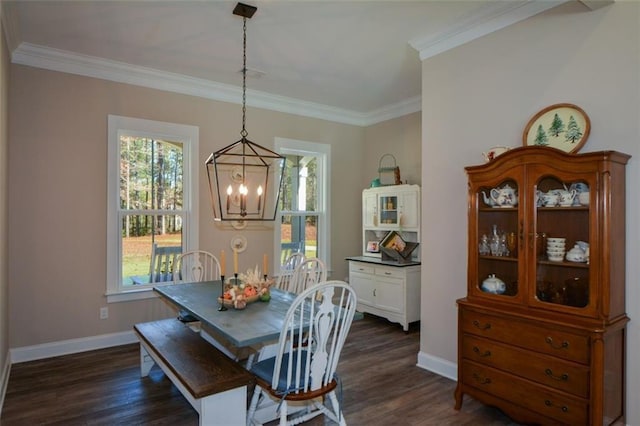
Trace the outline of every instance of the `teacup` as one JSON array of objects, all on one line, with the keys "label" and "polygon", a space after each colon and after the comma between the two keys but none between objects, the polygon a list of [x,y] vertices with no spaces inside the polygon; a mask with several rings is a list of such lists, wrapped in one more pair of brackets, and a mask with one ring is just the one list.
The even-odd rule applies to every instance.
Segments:
[{"label": "teacup", "polygon": [[552,207],[557,205],[559,201],[559,195],[556,193],[551,191],[546,193],[542,194],[542,199],[546,207]]},{"label": "teacup", "polygon": [[566,243],[566,238],[562,237],[548,237],[547,240],[548,244],[549,242],[554,243]]},{"label": "teacup", "polygon": [[566,244],[564,243],[554,243],[552,242],[547,244],[547,249],[560,249],[564,250],[566,248]]},{"label": "teacup", "polygon": [[573,205],[573,201],[576,195],[576,191],[574,190],[568,191],[570,190],[557,190],[558,198],[558,204],[565,207]]},{"label": "teacup", "polygon": [[589,205],[590,199],[590,195],[589,191],[585,191],[587,192],[583,192],[579,193],[577,197],[580,205]]},{"label": "teacup", "polygon": [[547,252],[548,255],[553,256],[563,256],[565,252],[565,250],[563,249],[548,249]]}]

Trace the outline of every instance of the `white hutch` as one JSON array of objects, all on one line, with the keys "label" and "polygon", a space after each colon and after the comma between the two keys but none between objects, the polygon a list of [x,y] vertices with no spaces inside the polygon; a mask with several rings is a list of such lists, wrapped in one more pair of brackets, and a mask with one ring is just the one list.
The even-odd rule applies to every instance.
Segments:
[{"label": "white hutch", "polygon": [[394,232],[407,242],[420,243],[420,186],[403,184],[365,189],[362,194],[362,252],[360,256],[349,257],[349,280],[358,297],[358,311],[380,316],[401,324],[407,332],[409,323],[420,320],[420,274],[419,247],[412,252],[411,257],[401,262],[382,254],[380,244],[390,232]]}]

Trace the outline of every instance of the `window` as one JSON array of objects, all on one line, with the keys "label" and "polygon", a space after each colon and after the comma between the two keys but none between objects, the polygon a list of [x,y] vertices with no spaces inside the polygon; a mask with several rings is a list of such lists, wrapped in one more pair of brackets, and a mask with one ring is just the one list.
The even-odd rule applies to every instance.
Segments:
[{"label": "window", "polygon": [[[115,116],[110,115],[108,119],[108,197],[107,230],[107,297],[110,302],[152,297],[150,290],[155,282],[170,280],[175,257],[181,252],[198,247],[198,182],[197,177],[198,127]],[[152,271],[151,265],[156,260]]]},{"label": "window", "polygon": [[287,139],[276,138],[275,145],[275,151],[286,157],[285,169],[282,187],[282,192],[280,196],[275,239],[276,245],[274,250],[276,262],[281,263],[290,252],[300,251],[308,257],[317,257],[324,260],[330,270],[329,231],[329,182],[330,170],[329,163],[330,149],[329,145]]}]

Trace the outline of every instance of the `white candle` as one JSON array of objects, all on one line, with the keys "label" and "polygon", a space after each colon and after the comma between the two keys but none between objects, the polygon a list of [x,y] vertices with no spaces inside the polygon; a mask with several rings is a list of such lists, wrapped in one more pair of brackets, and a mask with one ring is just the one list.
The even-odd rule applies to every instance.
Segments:
[{"label": "white candle", "polygon": [[221,276],[225,276],[226,264],[226,255],[224,250],[221,251],[220,262],[220,270]]},{"label": "white candle", "polygon": [[234,269],[234,273],[237,274],[238,272],[238,254],[237,250],[233,250],[233,257]]}]

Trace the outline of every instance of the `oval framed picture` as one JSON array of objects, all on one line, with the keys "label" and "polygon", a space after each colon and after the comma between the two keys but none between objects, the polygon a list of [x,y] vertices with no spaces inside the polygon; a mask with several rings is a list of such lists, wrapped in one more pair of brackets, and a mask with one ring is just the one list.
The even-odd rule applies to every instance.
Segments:
[{"label": "oval framed picture", "polygon": [[546,146],[556,148],[569,153],[575,153],[582,148],[588,137],[590,132],[590,120],[586,113],[579,107],[575,105],[566,103],[559,103],[545,108],[532,117],[525,128],[523,136],[523,146]]}]

